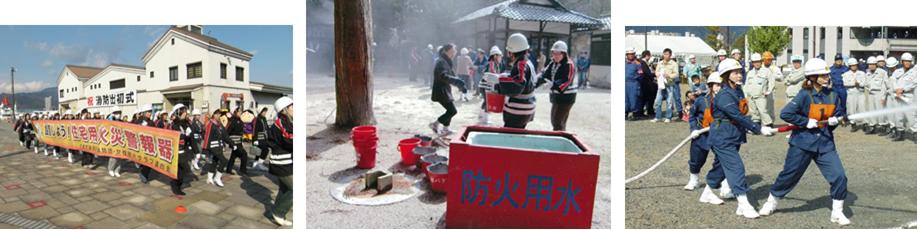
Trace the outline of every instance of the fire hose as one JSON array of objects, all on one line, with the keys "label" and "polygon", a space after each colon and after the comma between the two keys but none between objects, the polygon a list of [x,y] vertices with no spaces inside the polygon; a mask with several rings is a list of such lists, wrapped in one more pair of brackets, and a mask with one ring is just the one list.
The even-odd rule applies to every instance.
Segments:
[{"label": "fire hose", "polygon": [[[844,121],[848,122],[851,120],[863,119],[897,113],[917,110],[917,105],[909,105],[909,106],[894,108],[872,111],[837,117],[839,121]],[[631,178],[625,180],[625,184],[626,184],[639,179],[648,174],[670,158],[670,157],[693,138],[690,135],[682,141],[665,156],[655,164],[643,172]],[[796,130],[803,127],[793,125],[789,125],[777,128],[771,128],[771,133],[778,133]],[[709,131],[709,127],[699,130],[700,135]],[[825,124],[829,122],[826,120],[817,122],[817,124]]]}]

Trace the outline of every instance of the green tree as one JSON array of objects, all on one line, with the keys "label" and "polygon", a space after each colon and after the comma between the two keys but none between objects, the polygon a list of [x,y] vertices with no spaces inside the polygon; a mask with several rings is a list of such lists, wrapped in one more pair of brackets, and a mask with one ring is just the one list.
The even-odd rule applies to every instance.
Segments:
[{"label": "green tree", "polygon": [[[723,49],[729,52],[730,48],[735,49],[744,49],[744,38],[745,34],[741,34],[734,32],[729,33],[727,36],[725,27],[717,26],[704,26],[704,31],[700,32],[702,33],[705,41],[709,46],[715,50]],[[723,36],[723,40],[717,39],[721,35]],[[725,41],[730,40],[732,41]]]},{"label": "green tree", "polygon": [[789,33],[788,27],[784,26],[763,26],[759,27],[757,26],[749,29],[747,33],[748,39],[748,45],[750,50],[755,53],[762,53],[769,50],[775,57],[782,55],[792,40]]}]

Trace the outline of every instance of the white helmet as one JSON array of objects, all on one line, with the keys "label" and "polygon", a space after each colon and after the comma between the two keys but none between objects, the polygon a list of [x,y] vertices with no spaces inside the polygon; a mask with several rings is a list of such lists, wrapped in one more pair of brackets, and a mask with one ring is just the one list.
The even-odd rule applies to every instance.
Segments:
[{"label": "white helmet", "polygon": [[689,59],[695,59],[695,55],[691,54],[693,55],[689,55],[688,58]]},{"label": "white helmet", "polygon": [[805,65],[805,75],[807,76],[816,75],[829,74],[830,72],[829,68],[827,64],[824,60],[820,59],[810,59]]},{"label": "white helmet", "polygon": [[716,72],[712,72],[708,77],[707,82],[707,84],[716,83],[722,83],[722,79],[720,73]]},{"label": "white helmet", "polygon": [[[877,58],[875,57],[868,57],[866,63],[869,64],[877,64]],[[852,62],[848,61],[848,65],[852,65],[856,65],[856,60],[855,60],[851,58],[851,59],[853,62],[852,64],[850,63]]]},{"label": "white helmet", "polygon": [[634,54],[636,53],[636,49],[633,47],[628,47],[626,50],[626,54]]},{"label": "white helmet", "polygon": [[[848,66],[857,65],[858,63],[858,61],[854,58],[849,58],[846,63]],[[869,57],[867,63],[870,63],[871,60],[873,65],[875,62],[875,57]]]},{"label": "white helmet", "polygon": [[734,59],[730,58],[727,58],[718,64],[719,73],[721,76],[728,72],[732,70],[741,69],[742,67],[739,63],[739,62]]},{"label": "white helmet", "polygon": [[798,61],[802,62],[804,61],[804,57],[801,55],[794,55],[791,57],[791,61],[794,62]]},{"label": "white helmet", "polygon": [[433,48],[432,44],[428,44],[427,48],[431,50],[433,49]]},{"label": "white helmet", "polygon": [[717,51],[717,56],[725,56],[727,55],[725,50],[723,49],[719,49],[721,50]]},{"label": "white helmet", "polygon": [[151,111],[153,110],[151,105],[149,104],[144,104],[138,112],[138,113],[142,113],[146,112]]},{"label": "white helmet", "polygon": [[201,115],[201,111],[198,109],[194,109],[192,112],[192,116],[195,115]]},{"label": "white helmet", "polygon": [[123,112],[122,111],[121,107],[116,105],[117,106],[113,106],[111,113],[119,112]]},{"label": "white helmet", "polygon": [[558,51],[562,52],[567,53],[568,48],[567,44],[563,41],[558,41],[554,43],[551,49],[551,51]]},{"label": "white helmet", "polygon": [[889,57],[886,61],[886,66],[890,68],[892,68],[897,67],[898,63],[897,59],[894,57]]},{"label": "white helmet", "polygon": [[503,54],[501,50],[500,50],[498,46],[493,46],[490,51],[490,52],[491,57],[493,55],[500,55],[502,56]]},{"label": "white helmet", "polygon": [[914,59],[912,55],[908,52],[903,54],[902,53],[901,60],[902,61],[913,61]]},{"label": "white helmet", "polygon": [[64,115],[71,115],[73,114],[72,110],[69,109],[65,111]]},{"label": "white helmet", "polygon": [[293,99],[285,96],[278,99],[274,102],[274,110],[278,113],[279,113],[285,108],[292,104],[293,104]]},{"label": "white helmet", "polygon": [[526,50],[530,47],[527,40],[525,36],[520,33],[516,33],[514,34],[513,34],[508,38],[507,43],[506,49],[510,52],[514,53],[521,52]]},{"label": "white helmet", "polygon": [[738,50],[740,49],[733,49],[731,52],[731,54],[742,53]]},{"label": "white helmet", "polygon": [[878,55],[877,57],[876,55],[877,62],[880,61],[886,61],[886,58],[882,55]]},{"label": "white helmet", "polygon": [[463,48],[460,50],[460,54],[462,55],[466,55],[468,52],[469,51],[465,48]]},{"label": "white helmet", "polygon": [[184,107],[186,106],[181,103],[177,104],[173,107],[173,109],[171,113],[173,113],[173,114],[179,110],[179,109],[186,108]]},{"label": "white helmet", "polygon": [[97,109],[90,109],[90,113],[93,114],[98,114],[101,112]]},{"label": "white helmet", "polygon": [[758,53],[753,53],[751,57],[751,61],[760,61],[762,60],[762,56]]}]

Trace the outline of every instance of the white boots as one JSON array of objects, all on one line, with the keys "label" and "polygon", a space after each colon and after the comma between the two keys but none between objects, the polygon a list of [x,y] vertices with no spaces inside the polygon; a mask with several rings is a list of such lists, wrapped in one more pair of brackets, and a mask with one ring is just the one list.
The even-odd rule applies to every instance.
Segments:
[{"label": "white boots", "polygon": [[37,155],[38,151],[38,147],[33,147],[34,149],[34,153],[36,153]]},{"label": "white boots", "polygon": [[750,218],[755,218],[760,217],[758,213],[750,203],[748,202],[746,194],[741,194],[736,196],[738,202],[738,206],[736,211],[736,215],[745,216],[743,217]]},{"label": "white boots", "polygon": [[44,155],[47,156],[49,155],[49,153],[47,149],[44,149]]},{"label": "white boots", "polygon": [[487,110],[481,110],[478,117],[479,119],[479,125],[490,125],[493,123],[489,122],[489,114],[485,111]]},{"label": "white boots", "polygon": [[56,149],[53,150],[53,155],[55,158],[55,160],[59,160],[60,158]]},{"label": "white boots", "polygon": [[709,185],[707,185],[704,190],[700,199],[700,202],[704,203],[708,203],[717,205],[725,203],[724,202],[724,201],[715,195]]},{"label": "white boots", "polygon": [[265,171],[269,171],[267,166],[269,165],[266,163],[265,163],[264,159],[259,159],[259,160],[255,162],[252,168],[252,169],[256,170]]},{"label": "white boots", "polygon": [[222,174],[223,173],[217,172],[216,174],[212,173],[208,173],[208,177],[207,184],[212,184],[222,187],[224,186],[221,180]]},{"label": "white boots", "polygon": [[196,157],[192,160],[191,164],[194,169],[196,170],[200,170],[200,168],[198,164],[201,156],[201,154],[196,154]]},{"label": "white boots", "polygon": [[765,216],[772,214],[776,209],[776,206],[779,200],[779,198],[774,196],[773,194],[769,194],[767,201],[762,207],[759,212],[760,215]]},{"label": "white boots", "polygon": [[692,191],[697,188],[698,184],[698,180],[699,178],[698,174],[690,174],[690,178],[688,184],[682,189]]},{"label": "white boots", "polygon": [[724,179],[722,183],[721,182],[720,195],[723,199],[728,199],[736,197],[732,194],[732,193],[727,180]]},{"label": "white boots", "polygon": [[68,152],[68,162],[71,164],[73,164],[73,157],[72,159],[73,154],[72,152]]},{"label": "white boots", "polygon": [[831,222],[837,223],[838,224],[842,226],[847,225],[851,223],[846,217],[843,213],[843,205],[844,201],[842,200],[833,200],[833,203],[831,217]]}]

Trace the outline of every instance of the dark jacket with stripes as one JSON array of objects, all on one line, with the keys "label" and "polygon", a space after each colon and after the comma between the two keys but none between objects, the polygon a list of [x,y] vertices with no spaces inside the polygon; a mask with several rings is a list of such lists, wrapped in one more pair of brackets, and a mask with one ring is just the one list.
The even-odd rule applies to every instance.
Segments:
[{"label": "dark jacket with stripes", "polygon": [[233,143],[229,137],[225,129],[215,120],[211,119],[204,127],[203,144],[202,148],[206,150],[213,149],[221,152],[223,147],[222,143],[225,143],[227,145],[232,145]]},{"label": "dark jacket with stripes", "polygon": [[575,69],[573,64],[569,59],[565,58],[560,63],[552,61],[542,70],[542,76],[538,82],[537,87],[549,81],[553,82],[550,95],[550,102],[558,104],[573,104],[575,101],[577,90],[576,86],[572,83],[575,78]]},{"label": "dark jacket with stripes", "polygon": [[293,159],[292,155],[293,149],[293,125],[289,123],[283,122],[280,118],[276,118],[269,132],[269,141],[271,149],[270,156],[271,163],[269,169],[270,173],[276,176],[289,176],[293,174]]},{"label": "dark jacket with stripes", "polygon": [[519,58],[513,62],[509,77],[499,77],[499,84],[495,86],[495,90],[500,94],[508,96],[509,100],[504,107],[504,112],[517,115],[534,115],[536,101],[534,95],[535,86],[534,77],[534,68],[531,62],[524,58]]}]

